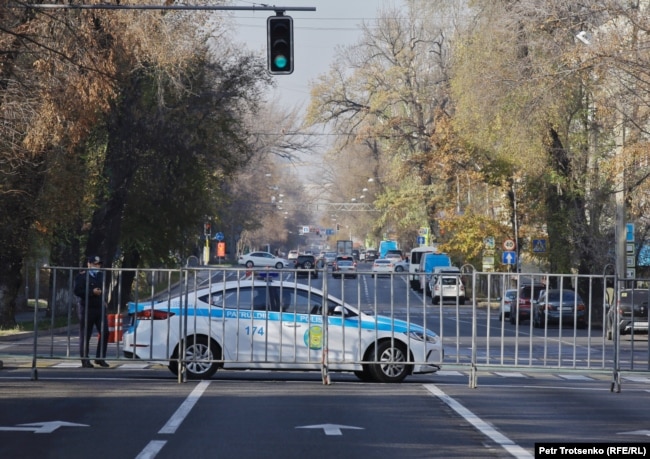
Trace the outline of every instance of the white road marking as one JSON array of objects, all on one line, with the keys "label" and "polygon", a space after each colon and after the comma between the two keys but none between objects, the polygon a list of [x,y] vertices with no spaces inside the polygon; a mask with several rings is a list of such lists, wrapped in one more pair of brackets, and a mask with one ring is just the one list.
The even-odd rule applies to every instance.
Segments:
[{"label": "white road marking", "polygon": [[152,440],[136,457],[136,459],[153,459],[160,451],[165,445],[167,441],[159,440]]},{"label": "white road marking", "polygon": [[[201,381],[194,389],[167,422],[159,431],[158,434],[174,434],[179,426],[187,416],[209,385],[211,381]],[[164,440],[152,440],[147,445],[136,457],[136,459],[154,459],[168,441]]]},{"label": "white road marking", "polygon": [[158,433],[161,434],[171,434],[175,433],[177,429],[210,384],[210,381],[202,381],[197,386],[190,394],[177,410]]},{"label": "white road marking", "polygon": [[342,429],[363,430],[363,428],[354,426],[350,426],[335,424],[318,424],[320,425],[298,426],[294,427],[297,429],[323,429],[325,434],[329,436],[342,436]]},{"label": "white road marking", "polygon": [[495,372],[493,373],[497,375],[503,377],[522,378],[526,378],[527,376],[521,373],[517,372]]},{"label": "white road marking", "polygon": [[572,374],[559,374],[558,377],[567,380],[575,380],[590,381],[594,379],[592,378],[584,375]]},{"label": "white road marking", "polygon": [[432,384],[428,384],[423,386],[430,392],[441,400],[482,433],[515,457],[523,459],[532,459],[534,456],[526,450],[499,432],[493,427],[478,417],[454,399],[446,394],[436,386]]}]

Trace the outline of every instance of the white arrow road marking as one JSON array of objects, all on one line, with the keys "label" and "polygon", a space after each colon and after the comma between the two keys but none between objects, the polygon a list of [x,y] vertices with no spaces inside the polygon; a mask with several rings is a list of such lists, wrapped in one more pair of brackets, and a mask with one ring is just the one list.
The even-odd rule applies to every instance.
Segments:
[{"label": "white arrow road marking", "polygon": [[62,421],[51,421],[49,422],[29,423],[25,424],[21,424],[17,426],[11,427],[0,427],[0,431],[30,431],[34,433],[52,433],[60,427],[89,427],[88,425],[82,424],[73,423]]},{"label": "white arrow road marking", "polygon": [[318,424],[320,425],[298,426],[297,425],[296,429],[323,429],[326,435],[342,435],[341,429],[364,430],[364,428],[352,426],[339,425],[335,424]]},{"label": "white arrow road marking", "polygon": [[635,430],[637,431],[622,432],[616,433],[619,435],[641,435],[650,436],[650,430]]}]

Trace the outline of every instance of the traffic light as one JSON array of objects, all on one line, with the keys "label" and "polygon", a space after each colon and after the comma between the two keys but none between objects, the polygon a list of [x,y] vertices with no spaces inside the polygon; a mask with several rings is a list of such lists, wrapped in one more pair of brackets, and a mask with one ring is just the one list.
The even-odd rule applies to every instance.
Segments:
[{"label": "traffic light", "polygon": [[204,223],[204,235],[209,236],[211,235],[211,224],[209,223]]},{"label": "traffic light", "polygon": [[277,15],[279,16],[272,16],[267,18],[267,33],[268,41],[267,45],[268,57],[268,66],[270,74],[291,74],[293,71],[293,21],[290,16]]}]

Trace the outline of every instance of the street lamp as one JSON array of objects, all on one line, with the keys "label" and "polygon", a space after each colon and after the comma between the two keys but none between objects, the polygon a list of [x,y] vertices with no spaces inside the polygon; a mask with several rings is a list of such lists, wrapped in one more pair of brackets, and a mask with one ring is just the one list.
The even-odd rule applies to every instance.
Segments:
[{"label": "street lamp", "polygon": [[[616,174],[614,182],[615,214],[615,267],[617,279],[623,279],[627,277],[626,251],[626,221],[625,202],[625,170],[622,153],[625,145],[625,124],[624,119],[620,119],[615,132],[615,150]],[[589,47],[593,46],[593,37],[591,33],[586,31],[580,31],[575,37]],[[590,149],[595,150],[595,144],[597,141],[597,132],[595,129],[596,122],[590,124],[591,131],[589,137],[591,142]],[[622,108],[617,104],[617,113],[622,114]],[[590,151],[590,156],[589,161],[593,160]]]}]

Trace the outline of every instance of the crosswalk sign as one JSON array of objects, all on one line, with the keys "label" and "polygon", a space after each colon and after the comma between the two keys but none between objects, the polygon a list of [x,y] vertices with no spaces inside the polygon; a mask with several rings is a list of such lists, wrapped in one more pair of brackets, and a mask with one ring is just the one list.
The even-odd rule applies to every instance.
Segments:
[{"label": "crosswalk sign", "polygon": [[546,248],[546,239],[534,239],[533,242],[533,252],[536,253],[545,253],[547,249]]}]

